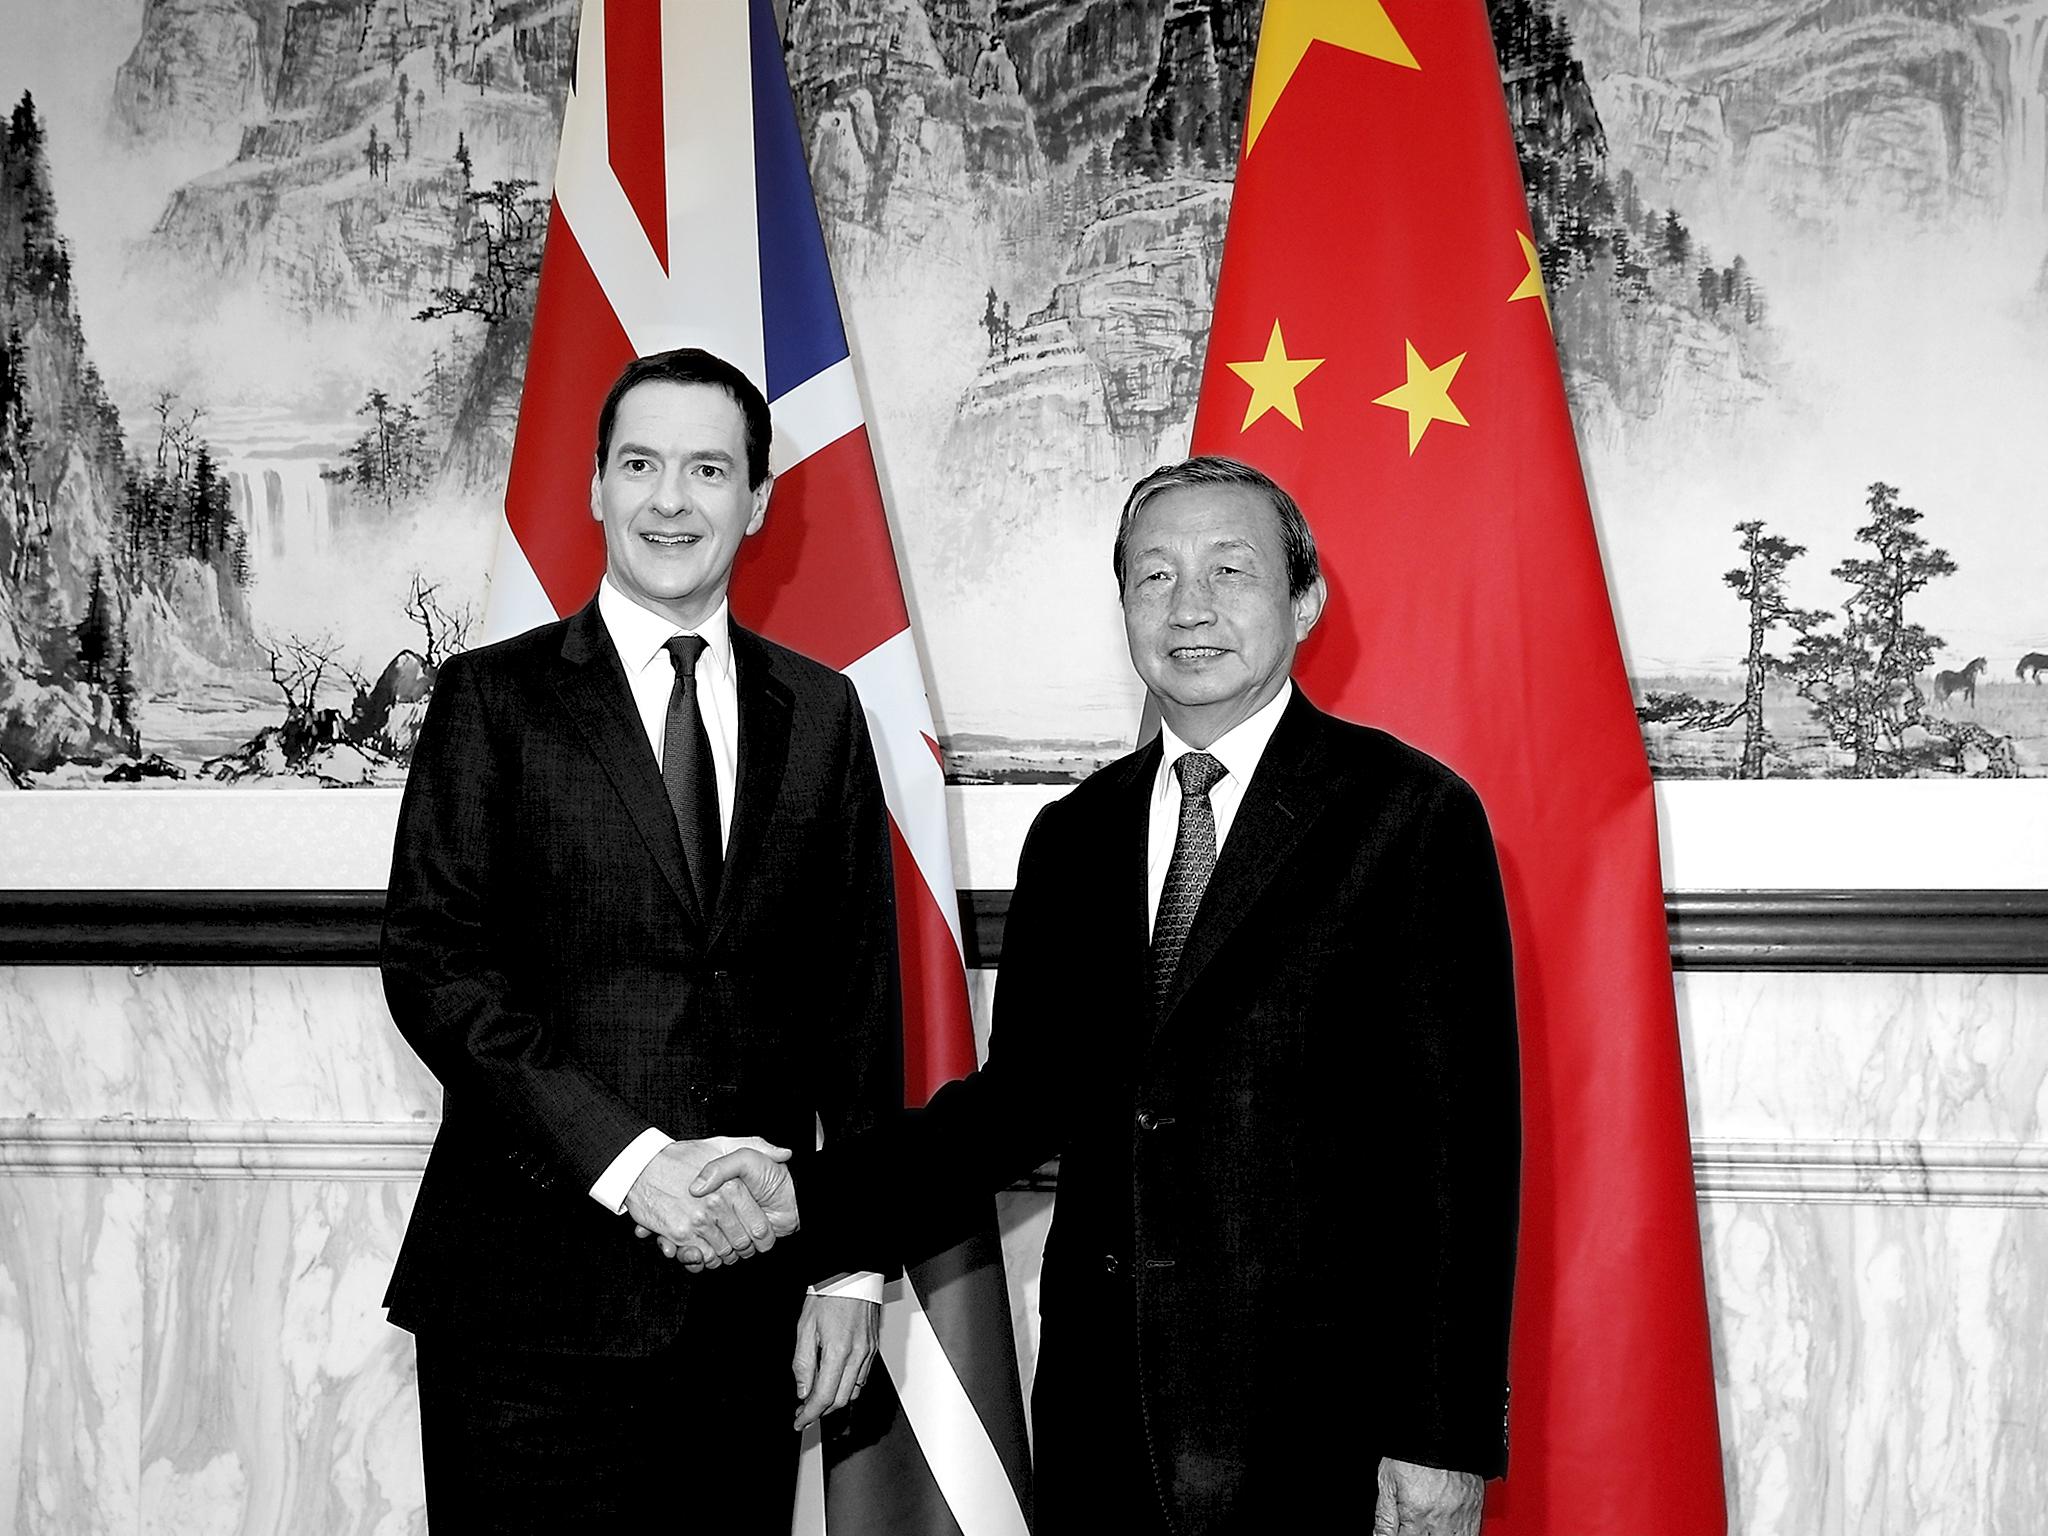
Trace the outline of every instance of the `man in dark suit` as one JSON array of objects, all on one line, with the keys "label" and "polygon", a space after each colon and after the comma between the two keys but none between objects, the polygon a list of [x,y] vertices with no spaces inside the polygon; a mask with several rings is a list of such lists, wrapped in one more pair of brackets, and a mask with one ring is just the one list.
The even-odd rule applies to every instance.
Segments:
[{"label": "man in dark suit", "polygon": [[[762,527],[771,488],[767,402],[740,371],[688,348],[634,361],[603,403],[591,505],[606,538],[607,572],[595,599],[570,619],[450,660],[441,669],[416,749],[399,824],[381,958],[387,994],[399,1028],[445,1087],[443,1119],[386,1299],[393,1322],[416,1333],[429,1518],[448,1529],[612,1531],[685,1519],[703,1530],[788,1531],[799,1426],[856,1393],[878,1342],[878,1277],[810,1296],[774,1225],[740,1188],[695,1197],[687,1186],[736,1127],[794,1148],[849,1136],[901,1101],[893,917],[887,819],[860,702],[845,677],[731,623],[725,593],[742,540]],[[734,1426],[724,1461],[678,1480],[675,1453],[686,1423],[709,1416]],[[636,1226],[705,1255],[708,1271],[689,1275],[635,1239]],[[792,1338],[800,1409],[791,1397]]]},{"label": "man in dark suit", "polygon": [[1039,1530],[1201,1533],[1316,1530],[1379,1492],[1379,1530],[1439,1536],[1476,1530],[1484,1478],[1501,1474],[1519,1153],[1517,1061],[1508,930],[1495,853],[1478,799],[1451,771],[1388,735],[1326,716],[1289,682],[1293,657],[1326,596],[1309,530],[1292,498],[1263,474],[1227,459],[1196,459],[1154,472],[1130,493],[1114,551],[1131,655],[1162,717],[1160,738],[1044,809],[1024,844],[1005,932],[988,1064],[874,1135],[783,1165],[744,1152],[717,1160],[707,1179],[742,1171],[770,1210],[801,1213],[814,1263],[918,1257],[976,1197],[1059,1155],[1058,1197],[1044,1260],[1034,1412]]}]

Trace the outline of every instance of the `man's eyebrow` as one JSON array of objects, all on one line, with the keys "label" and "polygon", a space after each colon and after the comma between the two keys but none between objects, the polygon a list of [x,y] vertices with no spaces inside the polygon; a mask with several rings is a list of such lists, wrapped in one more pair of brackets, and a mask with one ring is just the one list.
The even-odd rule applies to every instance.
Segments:
[{"label": "man's eyebrow", "polygon": [[[661,458],[663,453],[656,448],[630,440],[621,440],[613,445],[612,458],[617,459],[631,454],[650,458]],[[735,456],[720,448],[703,448],[688,452],[685,457],[691,461],[711,461],[730,466],[738,463]]]},{"label": "man's eyebrow", "polygon": [[[1210,541],[1203,547],[1207,553],[1224,550],[1245,551],[1255,555],[1260,553],[1260,548],[1254,540],[1238,536],[1221,536]],[[1162,557],[1172,553],[1168,546],[1155,544],[1132,551],[1129,556],[1132,561],[1154,556]]]}]

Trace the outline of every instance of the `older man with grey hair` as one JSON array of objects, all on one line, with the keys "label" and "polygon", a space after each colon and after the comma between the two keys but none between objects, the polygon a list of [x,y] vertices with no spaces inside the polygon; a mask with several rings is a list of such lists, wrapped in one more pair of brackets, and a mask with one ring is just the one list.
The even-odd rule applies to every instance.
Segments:
[{"label": "older man with grey hair", "polygon": [[1484,1478],[1504,1471],[1507,1349],[1516,1229],[1519,1123],[1513,977],[1502,885],[1484,813],[1473,791],[1442,765],[1384,733],[1323,714],[1290,679],[1296,650],[1322,615],[1326,593],[1309,527],[1290,495],[1260,471],[1224,458],[1196,458],[1148,474],[1128,496],[1113,555],[1131,656],[1162,720],[1158,738],[1043,810],[1025,842],[1006,928],[987,1065],[876,1131],[784,1166],[744,1151],[708,1165],[706,1182],[739,1172],[768,1209],[799,1212],[813,1269],[917,1258],[947,1240],[986,1194],[1057,1155],[1060,1185],[1041,1285],[1042,1347],[1034,1394],[1040,1530],[1200,1533],[1312,1530],[1378,1496],[1375,1529],[1411,1536],[1464,1536],[1478,1526]]}]

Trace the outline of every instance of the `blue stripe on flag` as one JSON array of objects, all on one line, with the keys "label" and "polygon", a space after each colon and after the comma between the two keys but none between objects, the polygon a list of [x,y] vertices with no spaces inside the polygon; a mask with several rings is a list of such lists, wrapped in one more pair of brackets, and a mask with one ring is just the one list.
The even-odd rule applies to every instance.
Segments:
[{"label": "blue stripe on flag", "polygon": [[849,355],[798,129],[771,0],[751,0],[752,61],[756,188],[767,397],[773,401]]}]

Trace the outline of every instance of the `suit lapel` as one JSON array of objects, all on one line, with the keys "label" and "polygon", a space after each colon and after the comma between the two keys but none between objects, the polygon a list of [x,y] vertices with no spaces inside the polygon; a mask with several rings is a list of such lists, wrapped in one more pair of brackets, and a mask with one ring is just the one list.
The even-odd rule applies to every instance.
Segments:
[{"label": "suit lapel", "polygon": [[1143,997],[1149,994],[1151,923],[1149,895],[1149,831],[1151,800],[1163,752],[1162,739],[1156,734],[1136,760],[1117,803],[1113,824],[1115,829],[1104,845],[1116,849],[1111,867],[1124,871],[1116,878],[1129,893],[1120,923],[1128,924],[1135,938],[1137,995]]},{"label": "suit lapel", "polygon": [[785,685],[771,673],[767,651],[757,637],[733,623],[730,630],[735,661],[740,720],[734,813],[713,927],[714,936],[734,904],[734,894],[756,863],[766,826],[773,818],[789,750],[794,701]]},{"label": "suit lapel", "polygon": [[1162,1027],[1276,876],[1331,797],[1333,787],[1323,768],[1323,718],[1297,687],[1247,788],[1195,918],[1158,1024]]},{"label": "suit lapel", "polygon": [[688,913],[702,921],[685,864],[675,817],[642,723],[632,703],[628,680],[593,600],[568,620],[559,665],[551,679],[567,713],[577,724],[660,869]]}]

